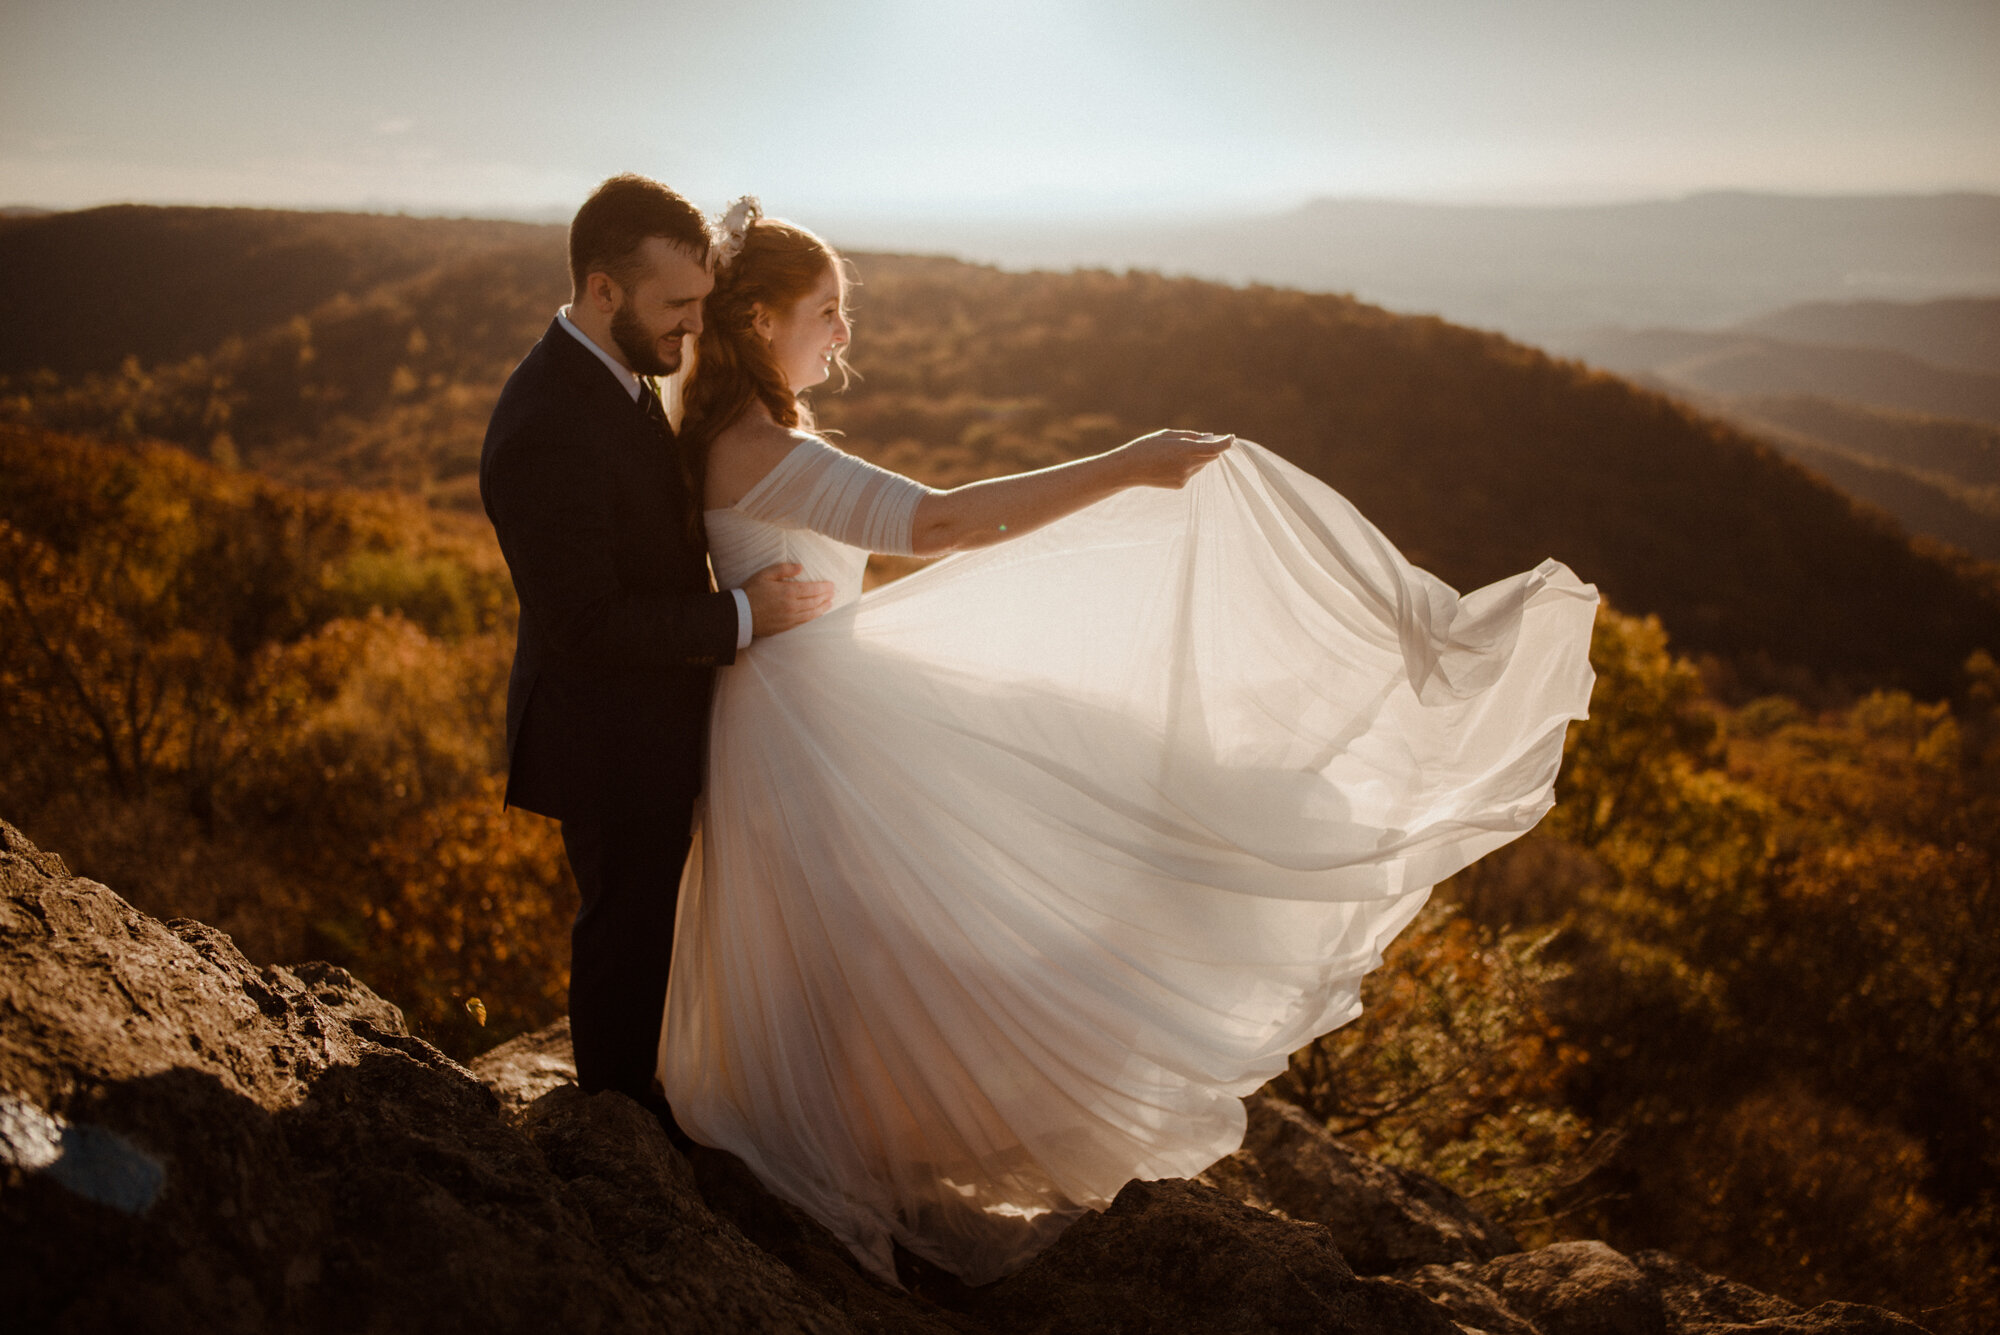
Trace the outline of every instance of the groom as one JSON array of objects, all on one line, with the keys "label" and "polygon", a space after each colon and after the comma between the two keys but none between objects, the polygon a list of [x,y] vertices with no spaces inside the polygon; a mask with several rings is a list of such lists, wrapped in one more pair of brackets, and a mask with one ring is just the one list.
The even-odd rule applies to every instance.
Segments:
[{"label": "groom", "polygon": [[573,297],[507,381],[491,419],[481,457],[480,488],[518,595],[520,617],[507,703],[508,803],[557,819],[582,902],[573,926],[569,1007],[579,1084],[587,1091],[617,1089],[664,1113],[654,1079],[680,877],[700,786],[713,674],[756,636],[775,634],[818,616],[831,603],[831,584],[792,582],[798,566],[770,566],[733,591],[714,590],[696,497],[650,377],[676,371],[687,339],[701,330],[701,302],[712,286],[706,220],[686,199],[656,181],[629,173],[603,182],[575,215],[568,237]]}]

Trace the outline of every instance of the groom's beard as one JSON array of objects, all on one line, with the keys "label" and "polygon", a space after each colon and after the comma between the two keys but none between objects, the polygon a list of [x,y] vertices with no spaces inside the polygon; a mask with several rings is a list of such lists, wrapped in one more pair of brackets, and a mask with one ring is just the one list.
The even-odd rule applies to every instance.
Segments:
[{"label": "groom's beard", "polygon": [[662,349],[659,336],[645,325],[629,302],[623,302],[613,311],[610,326],[611,336],[633,373],[640,376],[673,374],[679,368],[682,358],[678,338],[671,349]]}]

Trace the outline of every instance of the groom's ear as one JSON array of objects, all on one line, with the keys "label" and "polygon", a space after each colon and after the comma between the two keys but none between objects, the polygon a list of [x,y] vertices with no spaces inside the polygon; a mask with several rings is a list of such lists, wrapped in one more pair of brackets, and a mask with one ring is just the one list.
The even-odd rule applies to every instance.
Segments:
[{"label": "groom's ear", "polygon": [[616,309],[621,292],[620,287],[608,273],[600,270],[592,272],[586,276],[582,298],[589,307],[608,315]]}]

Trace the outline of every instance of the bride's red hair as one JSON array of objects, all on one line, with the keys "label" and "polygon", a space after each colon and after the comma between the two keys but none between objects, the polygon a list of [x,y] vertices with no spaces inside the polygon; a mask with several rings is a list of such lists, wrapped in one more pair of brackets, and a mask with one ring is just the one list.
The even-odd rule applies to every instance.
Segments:
[{"label": "bride's red hair", "polygon": [[[781,219],[754,216],[746,223],[741,250],[729,255],[727,239],[719,245],[715,284],[703,307],[703,330],[696,341],[693,367],[685,383],[679,439],[696,482],[704,475],[707,450],[713,439],[758,401],[781,427],[812,429],[811,410],[791,389],[768,344],[752,327],[758,304],[773,313],[786,311],[810,294],[830,269],[844,271],[844,262],[833,248],[811,231]],[[838,348],[833,363],[844,385],[851,372]]]}]

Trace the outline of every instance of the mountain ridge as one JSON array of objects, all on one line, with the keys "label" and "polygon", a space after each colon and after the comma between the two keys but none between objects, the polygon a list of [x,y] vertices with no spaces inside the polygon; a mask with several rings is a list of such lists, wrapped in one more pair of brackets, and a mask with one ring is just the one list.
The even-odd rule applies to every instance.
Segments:
[{"label": "mountain ridge", "polygon": [[2000,375],[1940,366],[1898,349],[1830,342],[1808,343],[1733,330],[1716,332],[1664,328],[1595,331],[1556,343],[1559,350],[1620,374],[1647,374],[1712,394],[1813,395],[1899,411],[2000,425]]},{"label": "mountain ridge", "polygon": [[[1495,336],[1328,295],[1100,271],[1018,274],[943,259],[857,254],[855,363],[864,377],[845,395],[820,395],[820,418],[858,452],[941,486],[1088,453],[1165,424],[1232,430],[1277,449],[1342,490],[1416,560],[1460,588],[1473,588],[1557,555],[1630,611],[1660,613],[1687,649],[1718,655],[1774,685],[1792,671],[1947,695],[1972,649],[2000,642],[2000,598],[1993,577],[1946,554],[1916,551],[1887,525],[1745,435],[1614,379]],[[289,480],[396,487],[477,512],[472,473],[487,410],[502,378],[544,328],[568,286],[558,228],[503,232],[488,247],[452,247],[458,224],[396,219],[396,227],[438,228],[402,269],[363,293],[339,292],[258,332],[244,328],[184,362],[12,386],[0,409],[53,429],[166,436],[203,457],[267,469]],[[345,224],[308,215],[300,227],[322,238]],[[88,267],[86,244],[69,267]]]},{"label": "mountain ridge", "polygon": [[1740,323],[1734,327],[1743,332],[1808,343],[1876,347],[1900,352],[1943,368],[1989,375],[2000,375],[2000,295],[1979,297],[1955,297],[1923,302],[1861,301],[1813,302],[1790,306]]},{"label": "mountain ridge", "polygon": [[1993,522],[2000,514],[2000,372],[2000,310],[2000,299],[1963,298],[1921,303],[1858,302],[1816,303],[1784,308],[1721,331],[1677,329],[1605,329],[1554,341],[1565,351],[1732,421],[1868,503],[1879,506],[1913,532],[1955,544],[1986,560],[2000,559]]},{"label": "mountain ridge", "polygon": [[2000,291],[2000,195],[1959,191],[1932,195],[1814,196],[1722,191],[1676,198],[1575,205],[1440,204],[1378,199],[1321,199],[1281,212],[1219,220],[1032,223],[875,219],[829,228],[829,235],[867,249],[950,253],[1016,268],[1092,266],[1145,268],[1236,283],[1264,283],[1351,294],[1403,312],[1428,313],[1532,341],[1604,324],[1670,324],[1713,329],[1797,302],[1865,297],[1905,299]]},{"label": "mountain ridge", "polygon": [[465,251],[490,249],[548,235],[550,228],[514,222],[357,213],[313,213],[271,209],[115,205],[75,212],[34,214],[0,219],[0,376],[47,369],[70,375],[115,369],[127,355],[150,363],[208,352],[228,337],[252,336],[345,292],[357,295],[394,279],[407,278]]}]

